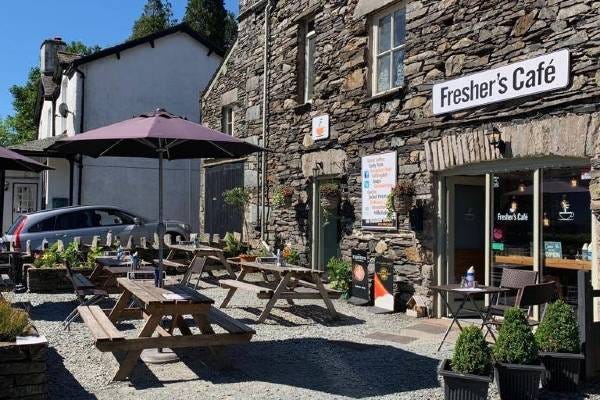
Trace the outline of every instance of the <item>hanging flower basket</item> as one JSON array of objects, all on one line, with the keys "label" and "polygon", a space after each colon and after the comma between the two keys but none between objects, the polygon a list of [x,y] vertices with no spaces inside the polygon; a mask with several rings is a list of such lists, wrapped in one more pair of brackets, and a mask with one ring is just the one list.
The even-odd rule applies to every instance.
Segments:
[{"label": "hanging flower basket", "polygon": [[392,190],[390,194],[392,201],[391,205],[393,209],[387,211],[392,211],[400,214],[407,215],[412,208],[414,199],[415,190],[412,181],[400,181]]},{"label": "hanging flower basket", "polygon": [[326,210],[334,210],[338,208],[340,201],[340,190],[338,185],[334,183],[328,183],[320,186],[320,199],[321,207]]},{"label": "hanging flower basket", "polygon": [[289,186],[282,186],[277,188],[274,193],[272,199],[272,203],[273,207],[278,208],[287,208],[291,207],[293,200],[294,189]]}]

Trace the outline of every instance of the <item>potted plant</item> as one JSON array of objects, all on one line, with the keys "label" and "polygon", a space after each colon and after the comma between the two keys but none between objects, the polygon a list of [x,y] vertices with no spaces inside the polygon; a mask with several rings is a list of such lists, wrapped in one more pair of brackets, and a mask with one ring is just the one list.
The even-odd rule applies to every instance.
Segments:
[{"label": "potted plant", "polygon": [[329,281],[333,289],[342,292],[344,298],[348,298],[351,286],[352,280],[351,263],[340,258],[333,257],[328,261],[327,265]]},{"label": "potted plant", "polygon": [[272,203],[273,207],[278,208],[290,207],[292,203],[292,199],[294,191],[292,187],[288,186],[279,186],[274,192],[272,199]]},{"label": "potted plant", "polygon": [[408,214],[412,208],[414,195],[415,195],[415,188],[413,182],[408,180],[398,181],[396,186],[393,188],[388,196],[387,201],[388,216],[391,216],[393,213]]},{"label": "potted plant", "polygon": [[445,400],[483,400],[487,399],[489,385],[492,380],[491,371],[492,362],[491,355],[491,351],[480,329],[475,326],[468,326],[460,334],[456,343],[453,355],[452,360],[446,359],[442,360],[438,369],[438,374],[443,377],[444,381],[445,395]]},{"label": "potted plant", "polygon": [[19,341],[18,336],[40,336],[30,322],[27,312],[21,309],[14,307],[8,302],[0,299],[0,382],[2,382],[2,398],[18,399],[16,398],[47,398],[48,381],[47,368],[48,343],[43,337],[33,341]]},{"label": "potted plant", "polygon": [[299,253],[294,249],[288,246],[286,246],[283,250],[282,254],[286,264],[293,265],[299,265],[300,259]]},{"label": "potted plant", "polygon": [[337,209],[339,205],[340,199],[340,186],[336,183],[333,182],[329,183],[324,183],[319,186],[320,198],[321,207],[327,211],[331,211]]},{"label": "potted plant", "polygon": [[494,374],[501,400],[529,400],[538,398],[540,377],[545,368],[539,364],[538,347],[523,311],[515,307],[505,311],[503,323],[500,328],[496,343],[493,349],[494,367]]},{"label": "potted plant", "polygon": [[225,204],[229,205],[236,208],[240,210],[241,214],[242,222],[242,237],[247,226],[246,225],[245,214],[246,208],[250,201],[250,197],[251,193],[243,187],[235,187],[234,189],[228,190],[223,193],[223,197]]},{"label": "potted plant", "polygon": [[547,305],[544,316],[534,335],[540,351],[540,357],[546,371],[542,376],[542,387],[549,390],[575,392],[578,384],[581,366],[584,357],[580,352],[580,343],[578,323],[572,307],[560,300]]}]

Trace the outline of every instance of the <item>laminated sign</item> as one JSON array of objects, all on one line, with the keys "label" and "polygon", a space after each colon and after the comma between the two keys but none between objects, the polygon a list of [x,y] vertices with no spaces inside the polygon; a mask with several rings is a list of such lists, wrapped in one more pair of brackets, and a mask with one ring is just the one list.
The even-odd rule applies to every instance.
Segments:
[{"label": "laminated sign", "polygon": [[375,264],[374,289],[374,305],[379,308],[391,311],[394,311],[394,298],[393,294],[394,278],[394,274],[393,263],[388,259],[381,257],[377,257]]},{"label": "laminated sign", "polygon": [[363,300],[365,304],[370,301],[369,275],[368,270],[368,256],[367,251],[353,249],[351,253],[352,263],[352,287],[351,294],[353,298]]},{"label": "laminated sign", "polygon": [[570,81],[570,59],[568,49],[559,51],[486,71],[476,73],[433,85],[433,113],[436,115],[507,100],[535,94],[564,88],[568,86]]},{"label": "laminated sign", "polygon": [[364,156],[361,160],[362,194],[362,227],[365,229],[384,229],[391,230],[396,229],[397,224],[395,213],[388,217],[387,202],[388,196],[396,183],[397,175],[397,152],[393,152]]}]

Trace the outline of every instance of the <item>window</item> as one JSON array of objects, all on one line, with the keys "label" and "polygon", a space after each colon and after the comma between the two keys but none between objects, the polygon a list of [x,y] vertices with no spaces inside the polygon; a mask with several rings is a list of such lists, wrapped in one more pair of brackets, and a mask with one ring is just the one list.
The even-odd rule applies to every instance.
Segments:
[{"label": "window", "polygon": [[[53,231],[55,228],[55,217],[50,217],[32,225],[28,230],[29,233],[45,232],[49,231]],[[21,220],[19,219],[15,222],[14,226],[18,226],[18,222]],[[9,229],[9,234],[11,233]],[[22,218],[26,218],[24,217],[22,216]]]},{"label": "window", "polygon": [[234,132],[234,115],[233,108],[231,107],[223,107],[222,112],[222,118],[221,122],[222,126],[222,132],[233,136]]},{"label": "window", "polygon": [[373,80],[372,85],[374,95],[403,86],[404,82],[404,72],[403,67],[405,51],[405,15],[404,2],[401,5],[378,14],[373,17],[372,29],[373,57],[372,55],[373,73]]},{"label": "window", "polygon": [[91,227],[91,223],[89,215],[86,211],[78,211],[76,212],[71,212],[63,214],[57,216],[56,221],[56,230],[63,230],[80,229],[87,228]]},{"label": "window", "polygon": [[103,226],[126,225],[130,225],[134,224],[133,218],[127,214],[124,213],[117,210],[105,209],[100,209],[92,211],[92,220],[93,226]]},{"label": "window", "polygon": [[313,17],[305,22],[304,31],[304,65],[303,98],[305,103],[310,102],[313,97],[314,91],[314,73],[315,37],[316,37],[315,28],[315,21]]}]

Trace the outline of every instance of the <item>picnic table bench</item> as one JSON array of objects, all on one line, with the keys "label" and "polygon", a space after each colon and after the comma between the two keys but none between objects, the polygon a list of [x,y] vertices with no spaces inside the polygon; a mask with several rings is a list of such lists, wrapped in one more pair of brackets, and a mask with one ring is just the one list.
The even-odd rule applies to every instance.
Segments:
[{"label": "picnic table bench", "polygon": [[[331,299],[338,299],[342,293],[326,289],[321,280],[322,272],[298,266],[276,266],[276,264],[240,261],[241,272],[236,279],[226,279],[220,280],[220,286],[229,290],[220,307],[225,309],[238,289],[253,292],[261,299],[269,299],[257,322],[262,323],[268,316],[278,299],[286,300],[290,306],[294,304],[293,300],[320,299],[324,302],[332,318],[337,318],[337,313]],[[245,277],[249,272],[261,272],[264,281],[252,282],[246,281]]]},{"label": "picnic table bench", "polygon": [[[183,285],[168,285],[163,288],[156,288],[152,281],[132,280],[125,278],[118,278],[116,283],[123,288],[123,292],[113,308],[104,310],[97,306],[79,306],[80,314],[93,335],[96,347],[101,351],[116,353],[125,352],[125,357],[121,359],[117,358],[120,366],[113,379],[124,380],[131,374],[143,350],[161,348],[208,347],[215,356],[219,358],[222,346],[249,342],[255,333],[253,329],[213,307],[213,300]],[[135,337],[129,337],[120,332],[115,324],[122,319],[145,319],[144,325]],[[201,334],[193,333],[185,316],[190,315]],[[226,333],[215,333],[212,324],[221,327]],[[164,327],[159,323],[169,316],[168,325]],[[138,306],[128,307],[133,299]],[[182,334],[176,335],[175,328]]]}]

